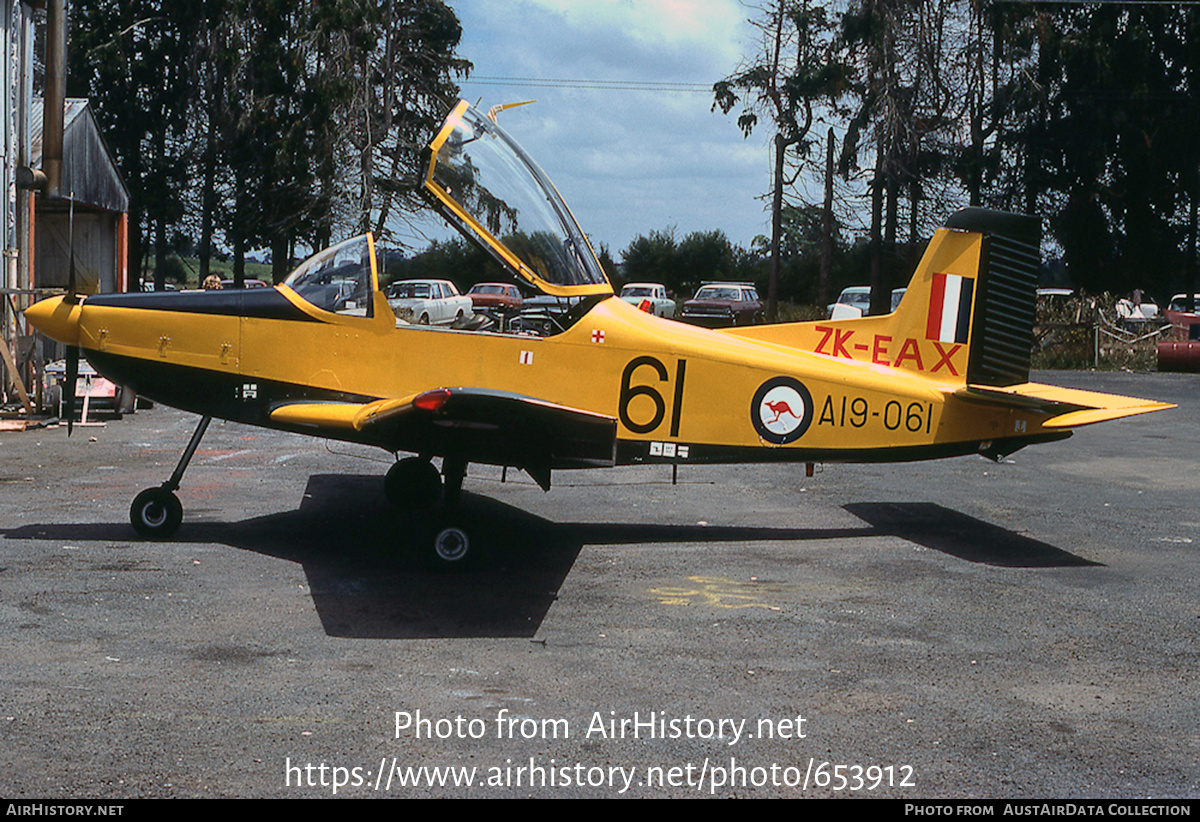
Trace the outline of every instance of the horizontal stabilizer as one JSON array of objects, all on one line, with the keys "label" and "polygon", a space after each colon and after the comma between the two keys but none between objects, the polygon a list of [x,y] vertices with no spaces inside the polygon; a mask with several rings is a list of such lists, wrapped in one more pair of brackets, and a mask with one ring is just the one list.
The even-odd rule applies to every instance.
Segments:
[{"label": "horizontal stabilizer", "polygon": [[1040,423],[1045,428],[1072,428],[1175,407],[1171,404],[1136,398],[1033,383],[1019,385],[998,387],[972,385],[954,392],[956,397],[972,402],[1002,406],[1051,415]]},{"label": "horizontal stabilizer", "polygon": [[1042,426],[1048,428],[1073,428],[1174,407],[1172,404],[1152,403],[1147,405],[1137,406],[1083,410],[1068,413],[1043,421]]}]

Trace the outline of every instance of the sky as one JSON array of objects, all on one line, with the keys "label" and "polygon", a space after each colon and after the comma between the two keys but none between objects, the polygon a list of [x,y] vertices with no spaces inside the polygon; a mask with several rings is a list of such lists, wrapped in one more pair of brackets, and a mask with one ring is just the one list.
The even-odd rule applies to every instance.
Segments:
[{"label": "sky", "polygon": [[[604,243],[616,259],[636,236],[673,227],[678,239],[693,231],[723,230],[733,243],[748,247],[755,236],[770,231],[763,196],[769,188],[769,130],[756,130],[747,140],[736,124],[736,110],[729,115],[713,110],[712,84],[736,71],[744,56],[757,50],[756,31],[748,22],[754,11],[735,0],[447,0],[461,21],[463,32],[458,54],[475,65],[468,80],[461,82],[462,96],[485,111],[493,105],[536,99],[538,103],[501,112],[498,122],[528,151],[555,184],[596,248]],[[621,83],[674,83],[670,90],[619,87]],[[495,78],[569,81],[565,83],[519,83]]]}]

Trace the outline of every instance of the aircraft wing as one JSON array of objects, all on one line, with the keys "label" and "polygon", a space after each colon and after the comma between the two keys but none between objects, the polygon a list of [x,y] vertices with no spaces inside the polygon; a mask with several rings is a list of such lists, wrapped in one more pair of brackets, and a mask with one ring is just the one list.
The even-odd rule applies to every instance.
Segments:
[{"label": "aircraft wing", "polygon": [[1044,428],[1072,428],[1173,407],[1173,405],[1154,401],[1033,383],[1001,387],[970,385],[955,392],[956,396],[967,401],[1025,409],[1052,415],[1041,423]]},{"label": "aircraft wing", "polygon": [[299,431],[380,446],[386,450],[457,458],[470,462],[523,467],[544,489],[549,487],[550,468],[610,467],[615,464],[616,418],[559,405],[520,394],[479,388],[440,388],[404,398],[361,403],[325,402],[297,402],[280,405],[271,412],[271,421]]}]

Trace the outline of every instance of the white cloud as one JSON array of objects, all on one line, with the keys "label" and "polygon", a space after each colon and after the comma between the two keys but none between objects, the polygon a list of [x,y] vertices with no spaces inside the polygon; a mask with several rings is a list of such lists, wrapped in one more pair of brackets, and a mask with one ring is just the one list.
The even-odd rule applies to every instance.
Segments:
[{"label": "white cloud", "polygon": [[745,14],[735,0],[599,0],[590,3],[585,0],[525,0],[530,4],[561,16],[564,22],[572,27],[619,32],[624,36],[649,43],[707,49],[710,54],[736,61],[738,57],[736,39],[729,36],[740,29]]},{"label": "white cloud", "polygon": [[[734,71],[747,44],[754,45],[754,32],[746,22],[746,10],[735,0],[450,0],[464,27],[459,54],[475,64],[471,79],[462,84],[464,97],[483,106],[536,98],[539,104],[506,111],[499,120],[545,169],[593,240],[619,252],[637,235],[674,225],[681,236],[691,231],[723,229],[733,242],[745,245],[768,228],[760,197],[768,185],[766,131],[745,140],[732,118],[712,110],[711,84]],[[549,84],[479,82],[477,78],[505,77],[584,81],[664,82],[700,85],[700,91],[583,88]]]}]

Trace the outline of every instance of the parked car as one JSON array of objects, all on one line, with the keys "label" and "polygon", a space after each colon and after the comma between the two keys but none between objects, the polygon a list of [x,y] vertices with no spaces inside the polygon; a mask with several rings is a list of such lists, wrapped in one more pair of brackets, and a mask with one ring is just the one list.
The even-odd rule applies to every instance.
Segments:
[{"label": "parked car", "polygon": [[503,283],[484,282],[472,286],[467,293],[475,309],[486,308],[518,308],[522,305],[523,299],[519,290],[515,285]]},{"label": "parked car", "polygon": [[460,294],[452,282],[445,280],[405,280],[390,284],[387,291],[388,303],[399,321],[411,324],[428,325],[449,325],[462,322],[474,315],[471,298]]},{"label": "parked car", "polygon": [[1134,289],[1131,298],[1122,298],[1117,300],[1115,307],[1118,323],[1121,327],[1130,332],[1139,334],[1151,331],[1156,327],[1163,324],[1158,305],[1140,289]]},{"label": "parked car", "polygon": [[[258,279],[247,278],[243,280],[244,288],[265,288],[269,286],[265,281]],[[235,279],[221,279],[221,286],[222,290],[235,288]]]},{"label": "parked car", "polygon": [[[145,279],[140,282],[140,291],[150,293],[155,291],[155,284],[152,278],[147,280]],[[171,282],[165,282],[163,290],[168,291],[179,291],[180,288],[178,284]]]},{"label": "parked car", "polygon": [[1076,294],[1074,289],[1061,287],[1038,287],[1035,292],[1037,299],[1047,298],[1052,299],[1068,299]]},{"label": "parked car", "polygon": [[[1164,319],[1180,330],[1173,335],[1176,340],[1186,339],[1192,341],[1200,341],[1200,293],[1194,294],[1195,312],[1188,312],[1188,294],[1180,293],[1172,296],[1167,308],[1164,312]],[[1161,369],[1163,352],[1161,344],[1159,353]]]},{"label": "parked car", "polygon": [[828,305],[827,309],[830,319],[850,319],[864,316],[869,312],[870,298],[870,286],[852,286],[844,289],[834,303]]},{"label": "parked car", "polygon": [[748,283],[731,283],[707,283],[702,285],[693,298],[684,302],[681,312],[681,321],[712,328],[751,324],[761,322],[763,317],[763,305],[753,285]]},{"label": "parked car", "polygon": [[[1180,293],[1172,296],[1167,310],[1172,312],[1185,313],[1188,311],[1188,295],[1185,293]],[[1193,296],[1197,308],[1197,312],[1200,313],[1200,292]]]},{"label": "parked car", "polygon": [[648,302],[648,312],[656,316],[673,319],[675,315],[676,305],[674,300],[668,297],[665,285],[654,283],[628,283],[622,289],[620,295],[621,299],[635,306],[641,307]]},{"label": "parked car", "polygon": [[[853,286],[845,288],[834,303],[827,306],[830,319],[855,319],[870,315],[870,286]],[[899,305],[907,289],[902,287],[893,289],[890,296],[890,306],[889,311],[894,312]]]}]

